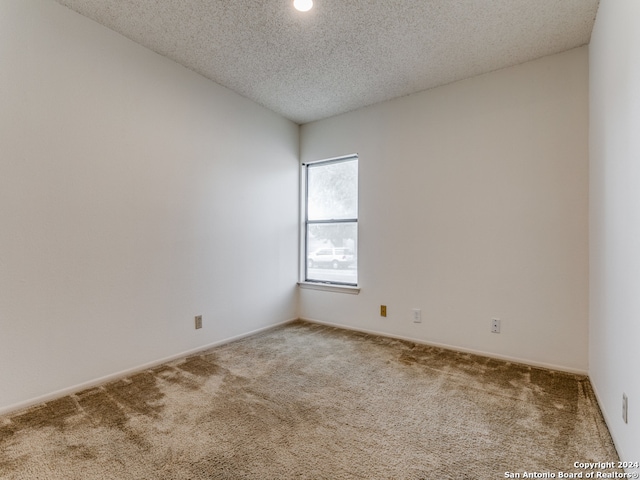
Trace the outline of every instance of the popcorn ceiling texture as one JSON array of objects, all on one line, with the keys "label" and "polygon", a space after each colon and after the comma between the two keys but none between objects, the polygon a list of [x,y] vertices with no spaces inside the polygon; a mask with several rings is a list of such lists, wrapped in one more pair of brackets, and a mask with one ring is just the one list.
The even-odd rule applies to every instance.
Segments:
[{"label": "popcorn ceiling texture", "polygon": [[294,10],[289,0],[55,0],[148,48],[301,124],[328,117],[376,103],[588,44],[599,0],[315,0],[313,9],[305,14]]},{"label": "popcorn ceiling texture", "polygon": [[298,321],[266,332],[59,399],[0,419],[0,478],[7,480],[59,479],[71,480],[128,479],[188,480],[203,479],[403,479],[423,480],[504,478],[504,472],[583,472],[573,466],[575,462],[615,462],[618,458],[587,377],[509,363],[502,361]]}]

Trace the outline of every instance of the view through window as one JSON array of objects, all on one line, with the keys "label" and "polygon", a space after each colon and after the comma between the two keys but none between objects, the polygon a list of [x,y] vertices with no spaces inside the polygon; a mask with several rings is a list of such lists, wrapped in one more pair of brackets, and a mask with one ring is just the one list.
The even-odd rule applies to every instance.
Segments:
[{"label": "view through window", "polygon": [[357,285],[357,273],[358,171],[358,156],[350,156],[305,165],[306,171],[306,270],[306,281],[348,285]]}]

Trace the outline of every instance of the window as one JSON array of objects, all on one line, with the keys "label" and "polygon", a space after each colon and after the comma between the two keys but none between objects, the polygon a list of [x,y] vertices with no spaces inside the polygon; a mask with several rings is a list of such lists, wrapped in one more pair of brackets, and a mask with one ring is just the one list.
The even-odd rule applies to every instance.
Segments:
[{"label": "window", "polygon": [[357,285],[358,162],[358,156],[348,156],[304,165],[306,191],[305,208],[305,282],[319,282],[340,285]]}]

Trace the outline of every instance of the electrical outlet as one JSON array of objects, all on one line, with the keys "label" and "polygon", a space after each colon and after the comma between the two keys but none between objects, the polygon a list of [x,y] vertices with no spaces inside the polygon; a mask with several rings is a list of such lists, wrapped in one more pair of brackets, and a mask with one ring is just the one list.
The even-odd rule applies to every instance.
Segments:
[{"label": "electrical outlet", "polygon": [[197,315],[199,316],[195,316],[195,329],[201,329],[202,327],[202,315]]},{"label": "electrical outlet", "polygon": [[414,309],[412,310],[413,316],[413,322],[416,323],[421,323],[422,321],[421,314],[421,310],[419,309]]},{"label": "electrical outlet", "polygon": [[491,332],[494,333],[500,333],[501,324],[501,320],[498,318],[492,318],[491,328]]},{"label": "electrical outlet", "polygon": [[624,422],[628,424],[628,399],[627,395],[623,392],[622,411],[622,417]]},{"label": "electrical outlet", "polygon": [[380,308],[380,316],[382,317],[386,317],[387,315],[387,306],[385,305],[381,305]]}]

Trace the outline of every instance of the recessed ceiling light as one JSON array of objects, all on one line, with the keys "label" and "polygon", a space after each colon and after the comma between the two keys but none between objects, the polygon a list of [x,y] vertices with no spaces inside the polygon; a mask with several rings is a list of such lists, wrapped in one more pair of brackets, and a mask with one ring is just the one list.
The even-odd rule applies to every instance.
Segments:
[{"label": "recessed ceiling light", "polygon": [[296,9],[302,12],[304,12],[308,11],[312,8],[313,4],[313,0],[294,0],[293,4]]}]

